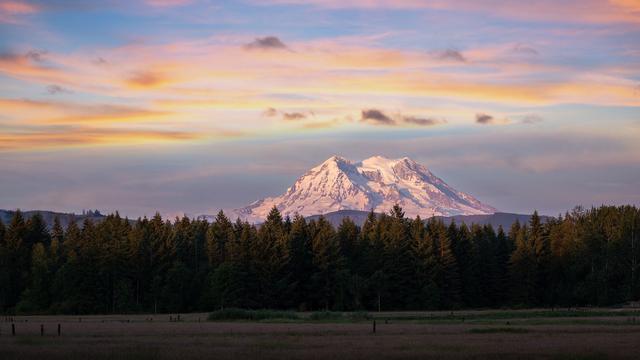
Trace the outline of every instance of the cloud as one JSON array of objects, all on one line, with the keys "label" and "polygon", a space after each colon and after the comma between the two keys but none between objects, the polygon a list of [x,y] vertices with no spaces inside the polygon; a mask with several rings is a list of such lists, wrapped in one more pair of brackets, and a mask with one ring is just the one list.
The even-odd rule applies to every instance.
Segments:
[{"label": "cloud", "polygon": [[522,124],[533,124],[543,122],[544,120],[542,117],[536,114],[530,114],[524,116],[521,121]]},{"label": "cloud", "polygon": [[253,49],[264,50],[272,50],[270,49],[278,50],[287,49],[287,47],[278,37],[272,36],[268,36],[261,38],[257,38],[250,43],[244,45],[244,49],[255,50]]},{"label": "cloud", "polygon": [[494,116],[487,114],[482,113],[478,113],[477,115],[476,113],[476,121],[474,121],[478,124],[485,125],[505,125],[510,123],[512,122],[508,118],[500,119],[494,117]]},{"label": "cloud", "polygon": [[173,114],[167,111],[152,110],[140,107],[105,104],[94,104],[90,105],[70,102],[54,101],[39,101],[24,99],[6,99],[0,98],[0,105],[3,109],[3,114],[25,125],[63,125],[94,124],[124,124],[131,125],[138,122],[148,122],[161,119]]},{"label": "cloud", "polygon": [[278,113],[277,109],[271,107],[269,108],[268,108],[262,112],[262,115],[266,117],[273,117],[277,115]]},{"label": "cloud", "polygon": [[366,109],[361,111],[361,122],[368,122],[377,125],[398,126],[396,125],[405,124],[421,126],[431,126],[446,123],[446,120],[425,117],[411,116],[409,115],[405,116],[400,113],[395,114],[392,116],[386,114],[380,110],[371,108],[373,109]]},{"label": "cloud", "polygon": [[538,51],[534,48],[529,46],[518,43],[510,50],[514,53],[529,56],[536,56],[538,55]]},{"label": "cloud", "polygon": [[433,55],[436,59],[446,61],[462,62],[466,62],[467,60],[463,54],[459,51],[452,49],[445,49],[447,50],[438,51],[433,53]]},{"label": "cloud", "polygon": [[43,50],[30,50],[32,51],[28,51],[25,55],[25,57],[31,60],[36,62],[40,62],[44,61],[44,57],[47,53],[47,51]]},{"label": "cloud", "polygon": [[479,113],[477,114],[476,115],[476,121],[474,121],[478,124],[485,125],[505,125],[510,123],[511,121],[510,120],[506,118],[502,119],[498,119],[491,115],[483,113]]},{"label": "cloud", "polygon": [[493,116],[486,114],[478,113],[480,114],[476,114],[476,123],[481,124],[491,124],[494,120]]},{"label": "cloud", "polygon": [[136,129],[123,129],[101,128],[73,127],[64,126],[56,130],[9,133],[5,132],[0,134],[0,151],[9,151],[67,147],[72,146],[80,146],[121,144],[139,144],[161,142],[184,141],[192,140],[200,138],[201,136],[193,133],[177,131],[146,130]]},{"label": "cloud", "polygon": [[33,14],[40,10],[38,6],[26,2],[20,1],[6,0],[2,0],[0,3],[0,23],[16,24],[21,22],[17,19],[21,16]]},{"label": "cloud", "polygon": [[46,87],[46,90],[48,94],[53,95],[63,93],[71,93],[73,92],[59,85],[57,85],[53,84]]},{"label": "cloud", "polygon": [[189,4],[192,3],[192,0],[145,0],[145,3],[150,6],[154,7],[163,8],[180,6],[184,6]]},{"label": "cloud", "polygon": [[108,63],[108,61],[102,57],[98,57],[92,60],[92,62],[93,64],[98,65],[104,65]]},{"label": "cloud", "polygon": [[369,122],[374,124],[383,125],[394,125],[397,123],[393,119],[388,116],[381,111],[377,109],[366,109],[361,111],[361,122]]},{"label": "cloud", "polygon": [[566,23],[611,24],[640,24],[640,6],[636,0],[566,0],[561,2],[550,0],[539,0],[526,2],[520,1],[506,2],[502,0],[461,0],[457,1],[439,0],[426,1],[416,0],[355,0],[351,1],[337,0],[263,0],[259,3],[308,5],[330,9],[389,9],[408,10],[423,9],[461,11],[512,20],[535,21],[545,23],[553,22]]},{"label": "cloud", "polygon": [[127,85],[133,88],[152,88],[161,86],[165,83],[167,79],[161,74],[156,72],[150,71],[139,71],[141,72],[136,72],[130,75],[126,80]]},{"label": "cloud", "polygon": [[430,118],[422,118],[411,116],[406,116],[402,118],[405,123],[422,126],[432,126],[445,123],[447,121],[438,119]]},{"label": "cloud", "polygon": [[27,52],[23,54],[17,54],[12,52],[8,52],[0,53],[0,61],[5,62],[12,62],[17,63],[26,61],[39,62],[44,62],[44,57],[47,53],[47,51],[34,49]]},{"label": "cloud", "polygon": [[289,113],[285,112],[282,114],[284,120],[299,120],[306,119],[307,117],[307,115],[303,113],[299,112],[293,112]]},{"label": "cloud", "polygon": [[275,107],[270,107],[262,112],[262,116],[267,117],[274,117],[281,114],[283,120],[287,121],[291,121],[307,119],[310,115],[314,115],[313,111],[305,112],[292,112],[278,111]]}]

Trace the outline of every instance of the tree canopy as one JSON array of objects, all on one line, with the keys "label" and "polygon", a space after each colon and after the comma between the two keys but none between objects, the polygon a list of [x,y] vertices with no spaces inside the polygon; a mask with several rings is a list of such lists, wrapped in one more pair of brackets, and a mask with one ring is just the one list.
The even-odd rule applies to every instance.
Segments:
[{"label": "tree canopy", "polygon": [[579,208],[543,223],[535,212],[527,224],[514,223],[510,229],[494,228],[490,225],[445,224],[435,219],[406,218],[401,208],[397,205],[387,215],[370,214],[361,228],[347,217],[336,229],[323,217],[309,221],[302,217],[284,218],[275,207],[263,224],[257,226],[238,220],[233,222],[221,211],[212,222],[184,217],[168,221],[159,216],[131,221],[115,213],[96,223],[86,219],[82,224],[71,223],[65,230],[56,220],[50,230],[38,214],[26,220],[19,210],[7,224],[0,223],[0,311],[6,313],[95,313],[207,311],[226,307],[294,309],[299,310],[383,310],[476,308],[510,306],[551,306],[610,305],[640,299],[640,210],[631,206],[591,208],[587,210]]}]

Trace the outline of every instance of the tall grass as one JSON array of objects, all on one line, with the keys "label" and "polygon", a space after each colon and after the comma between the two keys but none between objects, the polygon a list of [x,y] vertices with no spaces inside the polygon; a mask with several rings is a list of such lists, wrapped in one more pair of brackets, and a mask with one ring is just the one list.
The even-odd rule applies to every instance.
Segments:
[{"label": "tall grass", "polygon": [[309,316],[309,320],[316,321],[362,321],[371,319],[371,317],[368,313],[363,311],[351,312],[340,312],[324,311],[319,312],[314,312]]},{"label": "tall grass", "polygon": [[529,331],[530,330],[524,328],[510,327],[501,327],[497,328],[493,327],[494,328],[473,328],[468,331],[470,333],[484,334],[497,333],[528,333]]},{"label": "tall grass", "polygon": [[227,309],[219,310],[209,313],[208,320],[212,321],[229,320],[242,320],[251,321],[274,320],[298,320],[299,316],[294,312],[290,311],[268,310],[250,310],[234,308],[229,308]]}]

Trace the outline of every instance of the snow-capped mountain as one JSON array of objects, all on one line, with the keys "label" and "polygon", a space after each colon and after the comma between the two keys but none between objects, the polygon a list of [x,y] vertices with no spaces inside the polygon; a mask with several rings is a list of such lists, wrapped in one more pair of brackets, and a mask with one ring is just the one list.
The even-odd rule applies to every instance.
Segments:
[{"label": "snow-capped mountain", "polygon": [[441,179],[432,174],[426,167],[408,158],[390,159],[378,155],[359,162],[352,162],[339,156],[333,156],[304,174],[281,196],[267,198],[257,201],[246,207],[234,210],[234,215],[253,222],[262,222],[274,205],[285,215],[293,217],[296,213],[305,216],[327,213],[339,210],[355,210],[387,212],[397,203],[401,206],[407,216],[414,217],[418,214],[422,217],[485,214],[493,214],[496,209],[481,202],[470,195],[452,188]]}]

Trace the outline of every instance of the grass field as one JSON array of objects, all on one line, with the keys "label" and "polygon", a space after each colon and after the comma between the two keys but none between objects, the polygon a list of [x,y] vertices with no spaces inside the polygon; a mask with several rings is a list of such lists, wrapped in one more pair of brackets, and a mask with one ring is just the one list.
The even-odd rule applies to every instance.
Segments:
[{"label": "grass field", "polygon": [[[538,358],[553,359],[599,359],[618,358],[637,359],[640,355],[640,311],[605,309],[568,311],[532,310],[498,310],[453,312],[317,313],[226,311],[211,317],[220,319],[208,322],[209,314],[180,314],[180,321],[176,321],[176,315],[43,316],[24,316],[0,319],[0,359],[185,359],[208,358],[220,359],[243,358],[279,359],[292,358],[306,359],[439,358],[483,358],[506,359]],[[11,335],[11,324],[15,324],[16,336]],[[61,327],[61,336],[56,335],[58,323]],[[377,330],[373,334],[373,320]],[[44,337],[39,333],[44,326]]]}]

